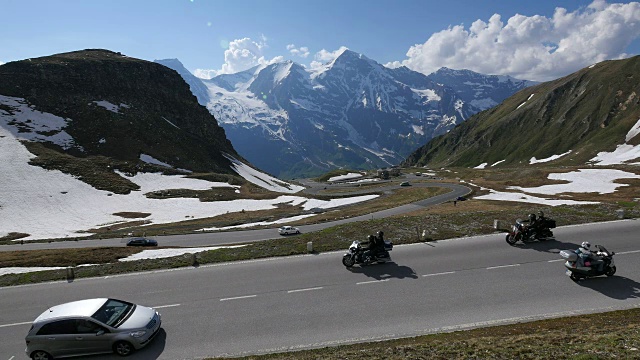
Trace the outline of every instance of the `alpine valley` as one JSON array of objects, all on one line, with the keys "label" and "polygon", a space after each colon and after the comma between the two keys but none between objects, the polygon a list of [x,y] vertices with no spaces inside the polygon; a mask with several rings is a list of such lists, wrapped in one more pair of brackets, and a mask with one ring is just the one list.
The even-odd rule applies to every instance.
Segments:
[{"label": "alpine valley", "polygon": [[280,178],[310,177],[338,168],[371,169],[398,164],[414,151],[435,136],[443,134],[478,112],[493,107],[515,93],[536,83],[504,76],[483,75],[466,70],[454,70],[443,68],[427,76],[404,67],[390,69],[352,50],[344,50],[336,59],[311,71],[294,62],[288,61],[259,66],[234,74],[225,74],[206,80],[195,77],[176,59],[155,61],[177,71],[190,86],[193,93],[218,121],[238,153],[257,167]]}]

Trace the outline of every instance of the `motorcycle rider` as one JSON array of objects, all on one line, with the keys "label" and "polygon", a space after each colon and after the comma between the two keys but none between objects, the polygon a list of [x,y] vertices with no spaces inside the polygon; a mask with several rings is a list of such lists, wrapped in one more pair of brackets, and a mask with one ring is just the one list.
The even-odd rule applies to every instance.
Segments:
[{"label": "motorcycle rider", "polygon": [[376,235],[377,241],[377,247],[378,254],[384,254],[385,250],[385,244],[383,236],[384,235],[383,231],[378,231]]},{"label": "motorcycle rider", "polygon": [[604,262],[601,256],[599,256],[591,250],[591,245],[588,241],[584,241],[576,252],[583,262],[585,266],[590,266],[591,268],[595,268],[599,272],[603,271]]},{"label": "motorcycle rider", "polygon": [[526,227],[529,229],[527,230],[537,234],[538,228],[540,221],[537,219],[535,214],[532,213],[528,215],[528,219],[521,222],[525,223],[529,223],[530,224]]},{"label": "motorcycle rider", "polygon": [[376,250],[377,244],[377,240],[375,236],[373,235],[367,235],[367,241],[363,243],[369,247],[367,249],[363,254],[365,258],[369,258],[370,260],[374,258],[377,252],[377,248]]}]

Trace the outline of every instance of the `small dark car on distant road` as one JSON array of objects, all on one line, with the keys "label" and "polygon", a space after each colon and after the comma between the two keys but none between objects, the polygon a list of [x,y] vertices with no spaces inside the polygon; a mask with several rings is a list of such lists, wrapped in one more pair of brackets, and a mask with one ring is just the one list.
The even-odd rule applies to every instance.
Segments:
[{"label": "small dark car on distant road", "polygon": [[133,238],[129,239],[126,243],[127,246],[157,246],[158,244],[156,240],[148,238],[140,237],[136,237],[138,238]]}]

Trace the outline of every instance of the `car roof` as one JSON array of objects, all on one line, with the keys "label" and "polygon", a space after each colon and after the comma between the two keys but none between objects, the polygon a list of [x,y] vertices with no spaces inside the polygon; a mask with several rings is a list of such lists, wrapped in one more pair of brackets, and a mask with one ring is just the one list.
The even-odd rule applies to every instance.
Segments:
[{"label": "car roof", "polygon": [[91,299],[88,299],[70,302],[54,306],[48,309],[35,319],[34,322],[39,322],[55,318],[61,318],[73,316],[83,316],[88,317],[94,314],[109,299],[105,298],[95,298]]}]

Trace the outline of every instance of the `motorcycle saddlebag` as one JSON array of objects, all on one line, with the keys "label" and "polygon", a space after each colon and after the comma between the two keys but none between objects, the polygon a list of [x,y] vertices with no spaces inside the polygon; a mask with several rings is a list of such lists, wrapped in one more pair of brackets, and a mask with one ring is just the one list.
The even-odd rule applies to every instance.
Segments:
[{"label": "motorcycle saddlebag", "polygon": [[560,250],[560,256],[564,259],[568,261],[577,261],[578,257],[576,253],[573,251],[566,250],[562,250],[561,252]]},{"label": "motorcycle saddlebag", "polygon": [[388,251],[392,250],[393,246],[392,242],[390,241],[385,240],[384,243],[384,248],[387,252]]}]

